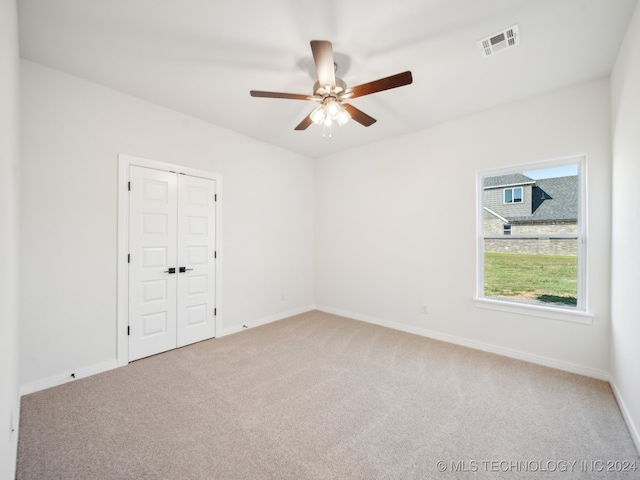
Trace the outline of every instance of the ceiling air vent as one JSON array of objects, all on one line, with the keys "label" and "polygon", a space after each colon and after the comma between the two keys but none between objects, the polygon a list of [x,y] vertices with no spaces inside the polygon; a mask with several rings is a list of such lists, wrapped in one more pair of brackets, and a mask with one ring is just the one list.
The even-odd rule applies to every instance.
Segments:
[{"label": "ceiling air vent", "polygon": [[520,44],[520,37],[518,25],[515,25],[504,30],[479,41],[478,40],[478,45],[482,53],[482,56],[486,57]]}]

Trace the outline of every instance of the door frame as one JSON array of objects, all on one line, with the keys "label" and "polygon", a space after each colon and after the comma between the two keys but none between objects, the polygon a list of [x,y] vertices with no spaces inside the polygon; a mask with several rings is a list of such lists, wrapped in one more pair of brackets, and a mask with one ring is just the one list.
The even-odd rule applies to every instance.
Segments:
[{"label": "door frame", "polygon": [[117,250],[117,323],[116,329],[117,352],[117,366],[123,366],[129,363],[128,327],[129,323],[129,280],[128,269],[129,241],[129,196],[128,192],[129,174],[129,167],[133,165],[137,166],[209,179],[216,181],[215,223],[216,232],[215,295],[215,336],[221,336],[223,320],[222,295],[222,197],[222,175],[207,171],[142,158],[124,154],[118,154],[118,227]]}]

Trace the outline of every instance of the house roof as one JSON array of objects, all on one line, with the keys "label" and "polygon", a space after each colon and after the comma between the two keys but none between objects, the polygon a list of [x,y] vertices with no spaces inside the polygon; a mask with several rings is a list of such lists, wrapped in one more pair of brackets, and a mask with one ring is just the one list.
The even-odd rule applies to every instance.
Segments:
[{"label": "house roof", "polygon": [[536,182],[534,180],[520,173],[511,174],[498,176],[486,177],[484,180],[484,188],[487,189],[492,188],[507,187],[512,185],[533,184]]},{"label": "house roof", "polygon": [[528,216],[512,217],[506,217],[510,222],[529,221],[572,220],[576,220],[578,216],[578,176],[568,176],[566,177],[550,178],[537,180],[535,185],[532,189],[532,214]]}]

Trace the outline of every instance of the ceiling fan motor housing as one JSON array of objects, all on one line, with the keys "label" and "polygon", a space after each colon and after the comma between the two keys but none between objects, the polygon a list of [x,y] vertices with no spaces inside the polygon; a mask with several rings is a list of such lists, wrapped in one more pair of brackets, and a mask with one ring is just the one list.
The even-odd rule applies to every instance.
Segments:
[{"label": "ceiling fan motor housing", "polygon": [[328,93],[326,89],[327,85],[321,85],[319,81],[316,81],[313,88],[314,95],[318,95],[324,97],[331,94],[338,95],[343,92],[347,91],[347,85],[342,79],[335,77],[335,85],[329,86],[331,89]]}]

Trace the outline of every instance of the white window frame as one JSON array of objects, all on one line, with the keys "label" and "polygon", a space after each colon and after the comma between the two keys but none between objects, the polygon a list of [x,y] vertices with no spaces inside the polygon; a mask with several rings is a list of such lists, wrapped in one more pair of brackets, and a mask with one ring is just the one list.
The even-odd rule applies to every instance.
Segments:
[{"label": "white window frame", "polygon": [[[510,204],[523,203],[524,201],[524,191],[523,187],[510,187],[508,188],[504,188],[503,193],[503,204]],[[520,191],[520,200],[515,202],[515,198],[514,191],[517,189],[521,190]],[[511,195],[512,201],[508,202],[506,200],[506,194],[507,190],[509,190],[513,193]]]},{"label": "white window frame", "polygon": [[[589,324],[593,323],[593,314],[588,311],[587,280],[587,259],[586,218],[587,206],[586,183],[586,159],[585,155],[581,155],[552,160],[483,171],[479,172],[477,176],[477,255],[477,273],[475,305],[477,307],[567,321]],[[504,235],[484,234],[484,178],[538,170],[561,167],[571,165],[578,165],[578,233],[571,234],[511,234],[509,238],[571,238],[577,240],[577,305],[573,307],[545,305],[485,296],[484,291],[484,240],[493,238],[504,239]]]}]

